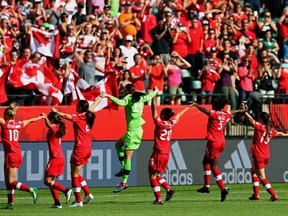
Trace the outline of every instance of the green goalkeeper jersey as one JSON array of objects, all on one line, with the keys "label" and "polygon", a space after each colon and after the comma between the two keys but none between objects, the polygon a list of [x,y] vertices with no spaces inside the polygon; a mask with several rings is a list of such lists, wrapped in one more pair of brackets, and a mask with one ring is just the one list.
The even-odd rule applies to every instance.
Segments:
[{"label": "green goalkeeper jersey", "polygon": [[145,96],[141,96],[140,100],[138,102],[134,102],[132,96],[132,94],[129,94],[122,99],[119,99],[113,96],[109,98],[116,104],[120,106],[124,106],[125,107],[126,121],[127,131],[132,130],[137,128],[144,124],[145,122],[142,117],[143,110],[144,106],[144,104],[152,99],[157,94],[158,90],[154,90],[154,91]]}]

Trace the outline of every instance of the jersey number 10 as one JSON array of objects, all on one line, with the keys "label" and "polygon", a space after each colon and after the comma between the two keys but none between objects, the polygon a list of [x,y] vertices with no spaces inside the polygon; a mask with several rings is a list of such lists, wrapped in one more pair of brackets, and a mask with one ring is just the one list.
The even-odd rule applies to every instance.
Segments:
[{"label": "jersey number 10", "polygon": [[18,141],[19,135],[19,134],[18,130],[9,130],[9,141]]}]

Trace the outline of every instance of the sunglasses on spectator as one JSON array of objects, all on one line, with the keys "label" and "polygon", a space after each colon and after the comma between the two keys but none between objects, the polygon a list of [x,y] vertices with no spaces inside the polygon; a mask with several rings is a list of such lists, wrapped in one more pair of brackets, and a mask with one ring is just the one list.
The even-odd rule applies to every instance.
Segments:
[{"label": "sunglasses on spectator", "polygon": [[269,18],[272,16],[268,15],[263,16]]},{"label": "sunglasses on spectator", "polygon": [[268,61],[263,61],[263,63],[268,63]]}]

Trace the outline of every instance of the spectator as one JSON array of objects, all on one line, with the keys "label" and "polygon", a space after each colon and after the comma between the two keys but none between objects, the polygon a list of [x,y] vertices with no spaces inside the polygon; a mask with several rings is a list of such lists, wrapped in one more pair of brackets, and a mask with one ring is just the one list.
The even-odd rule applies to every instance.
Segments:
[{"label": "spectator", "polygon": [[188,32],[187,28],[178,24],[174,29],[169,30],[171,33],[173,39],[172,40],[172,51],[174,51],[178,53],[182,58],[186,58],[188,54],[188,44],[191,43],[190,33],[189,35]]},{"label": "spectator", "polygon": [[[148,87],[148,93],[152,92],[155,87],[159,88],[158,89],[158,94],[156,101],[157,101],[157,105],[160,105],[161,99],[161,95],[163,94],[164,90],[164,75],[166,75],[164,69],[165,66],[164,63],[161,58],[160,55],[154,55],[152,58],[152,60],[148,67],[149,84]],[[152,104],[148,102],[149,106],[150,105]]]},{"label": "spectator", "polygon": [[77,9],[77,6],[76,1],[72,0],[66,0],[62,13],[65,12],[63,13],[67,14],[67,23],[70,24],[72,19],[72,16],[76,13]]},{"label": "spectator", "polygon": [[[282,64],[277,73],[277,78],[279,81],[278,83],[277,94],[281,96],[279,97],[283,97],[283,95],[288,95],[288,70],[287,63],[283,64]],[[285,101],[284,99],[283,101]]]},{"label": "spectator", "polygon": [[124,45],[121,45],[120,48],[121,52],[121,56],[127,61],[127,69],[128,69],[134,65],[135,63],[133,59],[135,54],[139,52],[137,50],[136,48],[132,46],[134,41],[133,38],[133,36],[129,35],[128,34],[125,38]]},{"label": "spectator", "polygon": [[56,0],[49,0],[50,6],[50,8],[46,9],[47,22],[50,24],[51,24],[57,27],[60,25],[60,21],[61,11],[59,10],[58,9],[56,5]]},{"label": "spectator", "polygon": [[124,92],[125,87],[127,84],[131,84],[131,75],[129,70],[124,70],[122,76],[121,74],[121,79],[119,87],[120,95],[121,93],[124,94],[125,90]]},{"label": "spectator", "polygon": [[137,91],[145,94],[146,93],[146,89],[144,81],[146,80],[147,72],[147,68],[142,66],[141,65],[142,60],[143,62],[142,56],[139,54],[135,54],[133,58],[135,63],[135,65],[131,67],[130,68],[131,80],[133,85],[135,89],[135,91]]},{"label": "spectator", "polygon": [[93,63],[94,61],[96,65],[95,76],[95,81],[98,82],[104,78],[105,72],[105,67],[106,61],[105,56],[103,50],[105,49],[103,48],[101,43],[96,43],[95,49],[93,53]]},{"label": "spectator", "polygon": [[206,58],[209,57],[210,52],[213,47],[219,47],[219,41],[216,36],[216,33],[214,29],[209,29],[208,34],[208,38],[204,39],[203,46],[203,50]]},{"label": "spectator", "polygon": [[261,50],[263,49],[268,51],[269,52],[274,52],[272,53],[277,54],[279,50],[279,46],[277,42],[273,37],[272,39],[272,34],[270,30],[267,30],[265,33],[265,35],[263,39],[262,37],[259,41],[259,44],[258,49]]},{"label": "spectator", "polygon": [[241,61],[243,62],[244,58],[247,57],[249,58],[250,62],[250,67],[254,74],[254,77],[257,78],[258,76],[257,70],[258,64],[258,60],[255,54],[255,49],[253,45],[253,44],[249,43],[251,44],[246,45],[246,53],[243,57],[242,55]]},{"label": "spectator", "polygon": [[[276,25],[272,19],[271,18],[271,13],[268,11],[267,10],[264,14],[264,22],[262,22],[258,21],[257,24],[260,31],[260,37],[264,37],[265,32],[268,30],[275,32],[279,31],[278,30]],[[256,18],[258,18],[257,16]]]},{"label": "spectator", "polygon": [[257,39],[255,33],[254,33],[248,29],[249,25],[248,19],[243,19],[241,22],[242,26],[240,30],[239,31],[238,30],[236,34],[238,37],[237,42],[241,36],[244,36],[246,40],[245,39],[245,44],[254,43],[252,44],[256,47],[258,44]]},{"label": "spectator", "polygon": [[151,46],[153,42],[153,39],[150,33],[151,30],[156,27],[157,23],[156,15],[155,17],[152,13],[152,11],[153,9],[151,4],[147,2],[142,9],[140,13],[141,25],[141,37],[145,42]]},{"label": "spectator", "polygon": [[169,60],[170,46],[170,40],[171,36],[168,32],[168,28],[169,28],[168,24],[164,22],[163,17],[158,17],[157,20],[157,26],[151,30],[151,35],[153,39],[152,49],[154,53],[155,54],[160,55],[165,65],[167,65]]},{"label": "spectator", "polygon": [[128,35],[132,36],[135,40],[137,32],[136,27],[141,25],[139,20],[135,17],[134,17],[132,12],[132,7],[131,2],[127,1],[123,6],[124,6],[124,11],[121,13],[120,14],[118,19],[120,26],[119,24],[120,31],[122,34],[124,38]]},{"label": "spectator", "polygon": [[69,23],[68,22],[68,15],[65,13],[61,13],[60,19],[61,21],[61,23],[59,27],[60,36],[62,37],[66,35],[67,33],[67,27]]},{"label": "spectator", "polygon": [[203,65],[202,62],[204,58],[202,53],[203,49],[203,37],[202,30],[199,25],[198,20],[195,16],[191,21],[192,26],[191,26],[189,30],[189,34],[191,39],[191,41],[188,45],[188,53],[187,60],[190,64],[192,66],[191,70],[191,74],[194,78],[197,77],[198,73],[198,71],[202,69]]},{"label": "spectator", "polygon": [[82,13],[84,12],[83,9],[84,11],[84,6],[83,2],[78,2],[77,7],[77,11],[72,17],[72,23],[77,26],[78,26],[85,22],[86,20],[86,14]]},{"label": "spectator", "polygon": [[171,57],[168,64],[165,68],[165,72],[168,76],[167,81],[168,90],[170,95],[170,104],[173,105],[180,105],[181,103],[181,95],[182,93],[183,95],[181,83],[182,85],[182,69],[186,69],[191,67],[190,63],[181,57],[178,53],[174,51],[174,52],[171,53]]},{"label": "spectator", "polygon": [[237,58],[237,56],[235,52],[233,50],[232,52],[231,43],[228,39],[225,39],[223,42],[223,50],[218,53],[217,56],[220,59],[224,62],[224,58],[227,53],[232,60],[233,60],[235,65],[238,65]]},{"label": "spectator", "polygon": [[47,19],[45,9],[41,7],[41,5],[42,1],[40,0],[34,0],[34,3],[33,8],[28,15],[28,17],[26,17],[32,21],[32,24],[37,24],[35,23],[39,20],[42,20],[43,22],[47,22]]}]

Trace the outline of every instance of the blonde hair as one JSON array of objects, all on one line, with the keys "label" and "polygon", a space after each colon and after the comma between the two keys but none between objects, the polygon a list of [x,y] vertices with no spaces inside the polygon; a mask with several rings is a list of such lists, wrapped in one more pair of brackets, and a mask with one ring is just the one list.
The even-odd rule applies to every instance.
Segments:
[{"label": "blonde hair", "polygon": [[16,114],[17,110],[19,107],[19,106],[16,102],[12,102],[5,110],[4,112],[4,116],[7,116],[8,118],[8,120],[13,119]]}]

